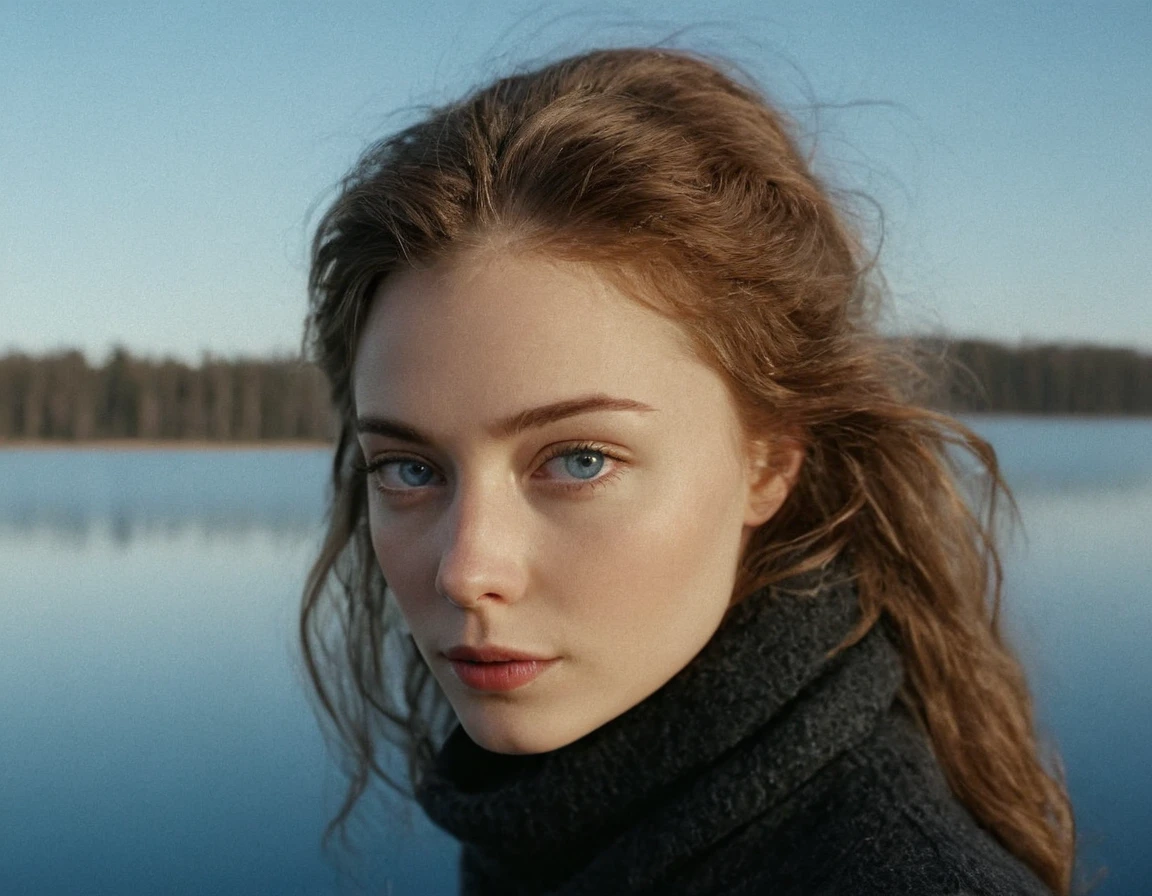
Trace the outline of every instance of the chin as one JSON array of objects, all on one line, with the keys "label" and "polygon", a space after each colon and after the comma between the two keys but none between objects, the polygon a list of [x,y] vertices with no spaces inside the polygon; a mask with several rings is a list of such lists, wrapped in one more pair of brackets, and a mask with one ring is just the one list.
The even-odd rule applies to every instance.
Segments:
[{"label": "chin", "polygon": [[526,755],[550,752],[574,742],[588,732],[582,728],[566,725],[556,726],[547,724],[529,714],[514,721],[504,718],[493,718],[490,714],[466,713],[457,715],[464,730],[475,743],[491,752],[509,755]]}]

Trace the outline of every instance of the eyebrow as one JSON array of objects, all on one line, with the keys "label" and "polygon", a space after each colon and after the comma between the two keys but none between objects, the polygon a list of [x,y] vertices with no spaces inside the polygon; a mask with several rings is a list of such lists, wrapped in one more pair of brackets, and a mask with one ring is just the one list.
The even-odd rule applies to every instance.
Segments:
[{"label": "eyebrow", "polygon": [[[639,401],[600,394],[593,394],[559,401],[521,411],[497,422],[487,429],[499,438],[509,438],[527,430],[542,427],[548,424],[577,415],[600,411],[652,412],[657,409]],[[413,427],[399,421],[373,416],[357,417],[357,431],[385,436],[415,444],[430,446],[434,443],[431,438]]]}]

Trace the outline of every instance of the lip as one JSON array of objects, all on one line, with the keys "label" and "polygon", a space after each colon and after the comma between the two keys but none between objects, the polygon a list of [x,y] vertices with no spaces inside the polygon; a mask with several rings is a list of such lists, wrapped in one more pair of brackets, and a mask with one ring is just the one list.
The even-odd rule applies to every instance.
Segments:
[{"label": "lip", "polygon": [[492,692],[508,692],[529,684],[558,661],[558,657],[548,658],[500,647],[482,647],[474,648],[460,645],[443,653],[449,659],[454,673],[463,684],[473,690]]},{"label": "lip", "polygon": [[444,655],[449,659],[454,661],[458,660],[476,663],[494,663],[515,661],[526,662],[547,662],[555,657],[535,655],[525,652],[492,645],[475,647],[464,645],[459,645],[444,651]]},{"label": "lip", "polygon": [[490,692],[507,692],[525,686],[534,680],[559,659],[543,661],[472,662],[463,660],[452,660],[451,665],[454,673],[464,685],[474,690]]}]

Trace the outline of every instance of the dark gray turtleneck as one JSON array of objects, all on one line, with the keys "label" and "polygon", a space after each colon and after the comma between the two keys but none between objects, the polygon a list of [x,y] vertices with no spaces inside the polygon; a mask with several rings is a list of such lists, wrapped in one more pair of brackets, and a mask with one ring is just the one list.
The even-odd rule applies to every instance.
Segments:
[{"label": "dark gray turtleneck", "polygon": [[880,625],[830,661],[826,654],[843,640],[859,617],[851,586],[821,587],[812,576],[752,596],[733,609],[710,642],[688,666],[644,702],[567,747],[537,756],[504,756],[480,748],[458,726],[443,747],[433,771],[418,787],[417,798],[431,819],[462,842],[461,892],[467,896],[665,894],[828,894],[963,894],[1037,896],[1050,893],[1022,864],[994,841],[952,796],[925,738],[894,702],[902,677],[900,657]]}]

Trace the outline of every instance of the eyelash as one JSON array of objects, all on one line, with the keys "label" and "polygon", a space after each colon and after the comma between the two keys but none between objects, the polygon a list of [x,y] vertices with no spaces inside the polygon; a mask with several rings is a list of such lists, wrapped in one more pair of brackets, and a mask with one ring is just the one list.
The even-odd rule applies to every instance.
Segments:
[{"label": "eyelash", "polygon": [[[590,492],[613,481],[621,474],[624,461],[601,444],[590,442],[581,442],[576,444],[555,446],[549,450],[541,462],[540,467],[558,457],[591,452],[598,453],[613,462],[613,467],[609,472],[589,480],[575,480],[571,482],[551,486],[567,492]],[[389,454],[374,459],[366,463],[356,462],[354,466],[357,471],[369,476],[378,472],[387,464],[409,461],[413,461],[425,465],[434,470],[432,465],[420,458],[408,455]],[[391,497],[402,497],[415,494],[423,490],[427,486],[417,486],[401,489],[386,488],[377,481],[374,486],[379,493]]]}]

